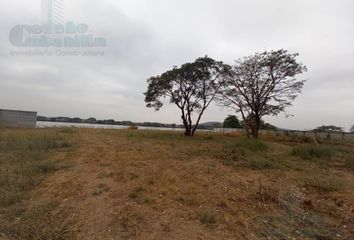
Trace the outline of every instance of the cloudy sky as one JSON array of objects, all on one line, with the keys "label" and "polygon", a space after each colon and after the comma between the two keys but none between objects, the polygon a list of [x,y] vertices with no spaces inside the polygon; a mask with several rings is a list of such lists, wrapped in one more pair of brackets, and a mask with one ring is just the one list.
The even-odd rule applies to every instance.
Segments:
[{"label": "cloudy sky", "polygon": [[[299,60],[306,64],[309,71],[299,78],[308,80],[301,95],[294,101],[294,106],[288,109],[295,117],[286,118],[282,115],[275,117],[268,117],[266,120],[280,127],[298,129],[309,129],[324,124],[334,124],[348,128],[354,124],[354,0],[219,0],[96,0],[63,0],[65,20],[88,24],[91,34],[107,39],[107,47],[103,49],[106,54],[102,57],[65,57],[59,56],[43,57],[11,56],[11,51],[21,51],[26,50],[13,47],[9,41],[9,32],[15,26],[21,24],[41,24],[41,0],[0,0],[0,108],[28,110],[36,110],[40,115],[51,116],[66,116],[86,118],[93,116],[100,119],[113,118],[117,120],[148,121],[156,121],[170,123],[180,123],[179,111],[172,105],[166,105],[159,113],[145,107],[143,93],[146,89],[146,79],[185,62],[206,55],[230,64],[238,58],[259,51],[284,48],[300,54]],[[232,112],[213,105],[204,116],[203,121],[221,121]]]}]

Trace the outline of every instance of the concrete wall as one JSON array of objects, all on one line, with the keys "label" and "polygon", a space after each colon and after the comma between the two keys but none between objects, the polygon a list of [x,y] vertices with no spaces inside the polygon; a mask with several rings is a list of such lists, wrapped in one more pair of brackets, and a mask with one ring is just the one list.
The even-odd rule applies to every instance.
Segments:
[{"label": "concrete wall", "polygon": [[10,110],[0,109],[0,126],[7,127],[12,127],[31,128],[36,128],[37,112],[22,111]]}]

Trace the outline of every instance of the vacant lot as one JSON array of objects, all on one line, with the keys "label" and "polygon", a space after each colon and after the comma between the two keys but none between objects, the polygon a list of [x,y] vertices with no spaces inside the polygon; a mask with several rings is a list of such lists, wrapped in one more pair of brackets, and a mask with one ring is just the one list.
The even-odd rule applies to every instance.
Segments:
[{"label": "vacant lot", "polygon": [[313,144],[310,139],[277,139],[264,137],[262,141],[248,140],[240,136],[231,136],[200,132],[195,138],[185,138],[179,133],[126,130],[60,129],[36,130],[14,130],[0,129],[0,239],[24,239],[47,240],[80,239],[88,240],[99,239],[148,239],[319,239],[354,239],[354,146],[331,143]]}]

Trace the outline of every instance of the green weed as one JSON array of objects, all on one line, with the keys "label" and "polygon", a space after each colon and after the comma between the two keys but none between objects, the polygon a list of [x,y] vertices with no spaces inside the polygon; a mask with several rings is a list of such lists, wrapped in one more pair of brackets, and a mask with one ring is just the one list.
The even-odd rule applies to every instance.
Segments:
[{"label": "green weed", "polygon": [[292,151],[292,154],[301,158],[305,160],[318,159],[327,159],[331,157],[335,154],[335,150],[334,147],[327,145],[316,145],[310,144],[312,145],[303,145],[295,147]]}]

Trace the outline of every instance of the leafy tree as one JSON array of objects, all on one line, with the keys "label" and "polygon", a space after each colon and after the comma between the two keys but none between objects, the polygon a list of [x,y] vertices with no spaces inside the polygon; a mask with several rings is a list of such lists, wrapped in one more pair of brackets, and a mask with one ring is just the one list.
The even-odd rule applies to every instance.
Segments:
[{"label": "leafy tree", "polygon": [[[219,93],[224,76],[229,73],[230,67],[220,62],[214,60],[206,56],[206,57],[196,59],[195,62],[183,64],[181,67],[175,67],[171,70],[167,71],[161,75],[152,77],[147,80],[148,84],[147,92],[145,92],[145,102],[147,103],[147,107],[159,110],[163,105],[163,99],[168,98],[170,103],[174,104],[180,109],[182,121],[185,128],[185,136],[193,136],[198,127],[200,121],[203,114],[210,104],[215,98],[216,94]],[[193,115],[196,116],[194,124],[193,120]]]},{"label": "leafy tree", "polygon": [[324,126],[318,127],[312,131],[319,132],[343,132],[343,128],[332,125],[326,126],[322,125]]},{"label": "leafy tree", "polygon": [[238,116],[233,115],[229,115],[224,121],[223,126],[225,128],[242,128],[242,127],[237,117]]},{"label": "leafy tree", "polygon": [[248,136],[252,135],[254,138],[258,138],[258,133],[260,128],[261,118],[267,115],[271,115],[275,116],[282,112],[289,116],[285,110],[287,106],[291,106],[293,101],[301,91],[305,81],[296,79],[297,75],[302,73],[307,70],[305,66],[297,61],[298,54],[290,54],[285,50],[281,50],[258,53],[238,60],[233,67],[232,76],[227,78],[222,91],[221,102],[226,106],[240,112],[245,123],[245,128]]}]

